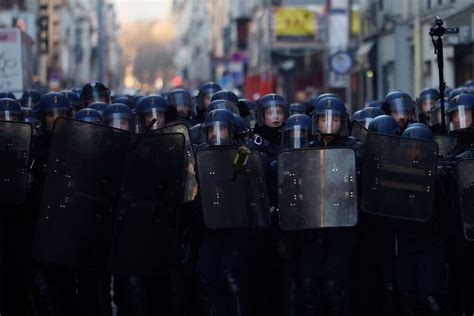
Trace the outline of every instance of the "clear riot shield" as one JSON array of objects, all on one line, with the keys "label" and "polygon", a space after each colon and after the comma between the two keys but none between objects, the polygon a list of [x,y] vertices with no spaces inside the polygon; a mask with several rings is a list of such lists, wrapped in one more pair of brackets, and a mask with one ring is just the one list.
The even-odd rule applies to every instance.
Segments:
[{"label": "clear riot shield", "polygon": [[357,225],[357,191],[355,151],[350,148],[330,148],[318,149],[293,150],[281,152],[278,158],[278,200],[280,219],[280,226],[285,230],[297,230],[328,227],[344,227]]}]

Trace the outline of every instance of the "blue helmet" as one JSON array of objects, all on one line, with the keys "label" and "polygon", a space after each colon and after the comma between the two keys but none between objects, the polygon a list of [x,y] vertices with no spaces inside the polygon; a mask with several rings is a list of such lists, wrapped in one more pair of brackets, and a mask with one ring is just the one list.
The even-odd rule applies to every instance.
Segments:
[{"label": "blue helmet", "polygon": [[90,106],[86,107],[89,108],[99,111],[99,112],[102,116],[105,110],[105,109],[110,105],[102,102],[95,102],[88,105]]},{"label": "blue helmet", "polygon": [[17,99],[13,92],[9,91],[0,91],[0,99],[7,98],[15,100],[17,100]]},{"label": "blue helmet", "polygon": [[240,115],[239,111],[236,105],[233,103],[227,100],[223,99],[218,99],[210,102],[207,108],[208,113],[209,112],[216,109],[225,109],[230,111],[236,115]]},{"label": "blue helmet", "polygon": [[67,98],[69,102],[69,103],[73,110],[78,111],[81,109],[82,109],[82,103],[80,99],[80,96],[75,93],[71,91],[67,91],[67,90],[62,92]]},{"label": "blue helmet", "polygon": [[420,95],[416,103],[416,112],[418,121],[423,122],[429,124],[431,112],[435,106],[436,102],[440,97],[440,94],[438,90],[433,88],[428,88],[421,91]]},{"label": "blue helmet", "polygon": [[38,113],[43,114],[53,112],[62,112],[69,113],[70,109],[70,104],[67,97],[61,93],[55,92],[51,92],[42,96],[38,104]]},{"label": "blue helmet", "polygon": [[21,121],[22,119],[22,113],[20,104],[15,100],[10,98],[1,98],[0,101],[0,120],[9,121]]},{"label": "blue helmet", "polygon": [[35,109],[38,103],[41,98],[41,94],[36,90],[25,90],[22,95],[20,100],[22,107],[26,107],[28,108]]},{"label": "blue helmet", "polygon": [[134,130],[133,119],[133,115],[131,109],[127,105],[119,103],[115,103],[108,106],[104,111],[102,115],[103,119],[105,125],[119,129],[126,130],[131,132]]},{"label": "blue helmet", "polygon": [[213,82],[206,82],[200,86],[198,93],[196,97],[197,107],[198,105],[199,110],[204,111],[202,112],[206,111],[207,105],[210,101],[213,94],[217,92],[222,90],[222,88],[217,84]]},{"label": "blue helmet", "polygon": [[298,103],[293,103],[289,105],[290,109],[290,116],[297,114],[306,114],[307,107],[306,104]]},{"label": "blue helmet", "polygon": [[93,81],[84,85],[81,92],[80,97],[82,101],[84,107],[88,107],[90,103],[101,102],[108,104],[110,103],[111,99],[110,93],[110,89],[105,86],[102,82]]},{"label": "blue helmet", "polygon": [[368,126],[371,120],[376,117],[385,114],[381,109],[374,107],[367,107],[355,112],[352,117],[351,120],[352,123],[357,122],[366,128],[368,128]]},{"label": "blue helmet", "polygon": [[370,123],[368,127],[369,132],[382,134],[389,135],[400,135],[400,127],[396,121],[392,116],[388,115],[380,115],[373,119]]},{"label": "blue helmet", "polygon": [[43,95],[38,104],[37,111],[42,124],[43,131],[50,132],[53,130],[54,120],[60,117],[70,117],[71,113],[71,108],[68,99],[62,93],[54,92]]},{"label": "blue helmet", "polygon": [[373,100],[366,103],[365,107],[372,108],[376,108],[381,109],[383,105],[383,102],[378,100]]},{"label": "blue helmet", "polygon": [[80,96],[82,92],[82,88],[80,87],[73,87],[69,90],[72,92],[79,96]]},{"label": "blue helmet", "polygon": [[304,114],[294,114],[289,117],[281,131],[282,135],[282,149],[288,149],[303,148],[307,146],[311,140],[313,123],[311,118]]},{"label": "blue helmet", "polygon": [[278,128],[282,126],[288,118],[289,114],[289,106],[287,101],[283,97],[279,95],[274,93],[270,93],[260,98],[257,103],[257,119],[259,126],[266,126],[274,128]]},{"label": "blue helmet", "polygon": [[225,109],[217,109],[211,111],[207,114],[203,123],[201,126],[201,130],[203,134],[203,138],[208,145],[234,145],[234,135],[237,130],[236,122],[234,113],[231,112]]},{"label": "blue helmet", "polygon": [[333,135],[346,136],[348,135],[348,115],[345,104],[338,97],[326,97],[319,100],[313,111],[313,134]]},{"label": "blue helmet", "polygon": [[237,96],[234,92],[227,90],[222,90],[215,92],[212,96],[210,101],[223,100],[230,102],[236,106],[238,105],[239,100]]},{"label": "blue helmet", "polygon": [[415,108],[414,103],[411,97],[407,93],[400,91],[393,91],[388,93],[383,104],[382,109],[385,113],[394,117],[402,130],[405,129],[409,122],[415,121]]},{"label": "blue helmet", "polygon": [[122,96],[117,96],[113,98],[113,103],[121,103],[126,105],[130,107],[129,108],[133,109],[134,108],[134,104],[133,99],[125,95],[120,95]]},{"label": "blue helmet", "polygon": [[341,99],[336,94],[332,93],[322,93],[324,94],[314,96],[310,98],[308,102],[308,106],[307,110],[308,114],[312,115],[319,101],[325,98],[330,97]]},{"label": "blue helmet", "polygon": [[417,139],[430,140],[428,141],[433,140],[433,135],[430,128],[424,124],[420,123],[416,123],[414,124],[410,124],[407,128],[403,133],[402,136],[405,137]]},{"label": "blue helmet", "polygon": [[148,126],[154,118],[158,121],[150,129],[156,129],[163,128],[168,121],[169,121],[169,117],[168,113],[169,109],[168,105],[166,101],[162,96],[156,95],[150,95],[148,96],[142,97],[136,105],[135,110],[138,117],[139,130],[143,132],[150,126]]},{"label": "blue helmet", "polygon": [[449,98],[452,99],[457,96],[463,94],[469,94],[469,90],[467,88],[463,87],[459,87],[450,91]]},{"label": "blue helmet", "polygon": [[461,130],[468,129],[472,128],[473,115],[474,103],[474,95],[468,94],[462,94],[458,95],[451,99],[447,108],[446,113],[448,119],[450,123],[450,131],[457,130]]},{"label": "blue helmet", "polygon": [[102,116],[99,111],[95,110],[91,108],[85,108],[80,110],[74,115],[74,119],[77,120],[99,124],[102,120]]},{"label": "blue helmet", "polygon": [[167,101],[168,105],[175,108],[178,114],[178,116],[184,119],[190,119],[196,116],[197,113],[195,104],[191,95],[190,92],[184,89],[173,89],[168,93],[167,97]]}]

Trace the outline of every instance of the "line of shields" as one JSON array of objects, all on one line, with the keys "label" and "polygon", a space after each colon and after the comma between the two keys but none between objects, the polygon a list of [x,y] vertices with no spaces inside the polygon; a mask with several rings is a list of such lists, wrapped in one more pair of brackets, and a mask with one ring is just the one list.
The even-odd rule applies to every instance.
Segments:
[{"label": "line of shields", "polygon": [[96,124],[60,118],[55,123],[33,249],[33,257],[38,261],[98,272],[129,273],[166,273],[175,260],[180,204],[192,201],[197,193],[194,165],[194,158],[187,128],[183,125],[176,125],[145,134],[134,134]]},{"label": "line of shields", "polygon": [[[34,258],[39,261],[101,272],[108,271],[116,273],[165,273],[173,262],[177,238],[176,229],[179,218],[179,204],[196,199],[197,194],[196,169],[200,184],[199,193],[205,226],[211,229],[254,227],[268,227],[271,220],[264,168],[259,152],[250,151],[243,164],[237,170],[234,163],[240,148],[228,147],[210,147],[199,150],[194,158],[187,128],[183,125],[170,126],[163,130],[142,135],[137,135],[100,125],[60,118],[55,124],[42,200],[40,207],[33,252]],[[350,148],[299,149],[283,151],[278,158],[278,184],[279,226],[285,230],[296,230],[331,227],[349,227],[358,224],[358,210],[379,216],[422,222],[431,220],[432,214],[438,153],[438,143],[370,133],[366,139],[366,150],[360,184],[357,178],[355,151]],[[25,123],[0,122],[0,155],[9,161],[0,166],[0,198],[2,203],[19,204],[24,203],[29,181],[28,166],[31,143],[31,126]],[[469,241],[474,238],[474,159],[459,162],[457,169],[458,200],[464,223],[465,236]]]}]

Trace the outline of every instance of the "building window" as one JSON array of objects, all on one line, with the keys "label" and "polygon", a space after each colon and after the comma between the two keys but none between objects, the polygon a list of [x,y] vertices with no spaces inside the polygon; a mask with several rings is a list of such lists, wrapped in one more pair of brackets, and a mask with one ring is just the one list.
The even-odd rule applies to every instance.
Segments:
[{"label": "building window", "polygon": [[430,9],[431,9],[431,0],[427,0],[427,8]]},{"label": "building window", "polygon": [[443,1],[442,0],[438,0],[438,5],[441,6]]},{"label": "building window", "polygon": [[379,10],[383,10],[384,5],[383,0],[379,0],[378,2]]}]

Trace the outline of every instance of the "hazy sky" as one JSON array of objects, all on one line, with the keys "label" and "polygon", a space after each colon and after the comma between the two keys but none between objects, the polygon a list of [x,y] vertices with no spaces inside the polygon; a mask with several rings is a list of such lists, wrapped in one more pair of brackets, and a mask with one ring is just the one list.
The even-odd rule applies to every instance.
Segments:
[{"label": "hazy sky", "polygon": [[118,16],[119,23],[138,21],[147,21],[163,19],[170,14],[171,6],[171,0],[114,0]]}]

